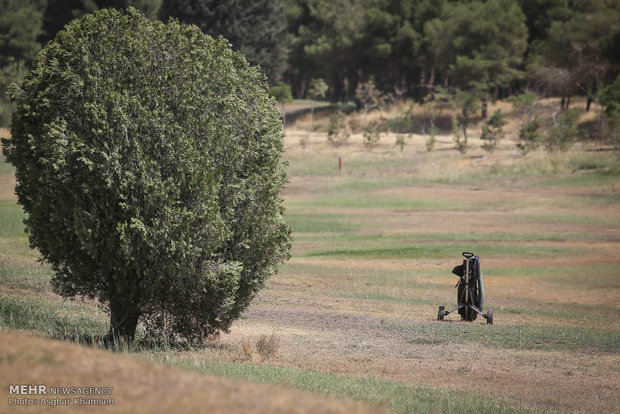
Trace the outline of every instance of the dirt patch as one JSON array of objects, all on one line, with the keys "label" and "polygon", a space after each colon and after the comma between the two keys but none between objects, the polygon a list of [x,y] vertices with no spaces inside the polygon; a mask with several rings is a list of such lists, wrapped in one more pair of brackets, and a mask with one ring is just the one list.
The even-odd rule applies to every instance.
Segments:
[{"label": "dirt patch", "polygon": [[[274,331],[282,340],[278,359],[273,365],[320,371],[332,374],[362,376],[372,373],[373,377],[416,384],[421,384],[447,390],[459,389],[473,392],[477,395],[503,399],[525,407],[546,410],[596,412],[613,412],[620,402],[620,355],[569,351],[556,351],[507,349],[473,343],[455,344],[415,344],[410,341],[417,336],[415,332],[395,328],[395,326],[410,326],[414,322],[428,322],[434,312],[429,310],[427,315],[420,314],[421,306],[394,306],[382,310],[380,305],[365,302],[356,310],[351,300],[341,301],[309,295],[312,299],[287,294],[285,301],[272,297],[266,297],[235,325],[230,335],[220,338],[234,350],[243,339]],[[523,324],[522,316],[500,315],[502,324]],[[536,321],[529,320],[528,325],[537,325]]]},{"label": "dirt patch", "polygon": [[[13,174],[2,174],[0,177],[0,201],[13,201],[17,199],[15,192],[15,188],[16,182],[15,178]],[[4,158],[0,158],[0,162],[4,162]]]}]

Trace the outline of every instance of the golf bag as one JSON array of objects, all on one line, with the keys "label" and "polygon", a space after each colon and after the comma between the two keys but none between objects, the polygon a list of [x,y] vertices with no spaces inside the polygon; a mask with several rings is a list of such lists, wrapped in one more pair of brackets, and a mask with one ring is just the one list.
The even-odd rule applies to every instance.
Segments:
[{"label": "golf bag", "polygon": [[442,320],[451,313],[458,310],[462,320],[467,321],[475,321],[478,315],[483,317],[487,320],[487,324],[493,324],[493,310],[488,310],[487,314],[483,313],[483,309],[485,298],[484,284],[480,268],[480,258],[469,252],[463,252],[464,259],[462,264],[454,267],[452,273],[460,277],[456,286],[457,290],[457,307],[450,310],[446,311],[444,306],[439,306],[438,320]]}]

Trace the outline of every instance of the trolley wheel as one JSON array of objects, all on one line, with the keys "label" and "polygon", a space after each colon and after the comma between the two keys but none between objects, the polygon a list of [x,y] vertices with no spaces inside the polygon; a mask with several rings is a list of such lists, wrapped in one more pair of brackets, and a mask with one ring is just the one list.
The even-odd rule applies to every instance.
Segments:
[{"label": "trolley wheel", "polygon": [[445,307],[443,306],[439,306],[438,315],[437,320],[442,320],[444,319],[445,311]]},{"label": "trolley wheel", "polygon": [[492,325],[493,323],[493,310],[491,309],[490,308],[487,312],[487,324]]}]

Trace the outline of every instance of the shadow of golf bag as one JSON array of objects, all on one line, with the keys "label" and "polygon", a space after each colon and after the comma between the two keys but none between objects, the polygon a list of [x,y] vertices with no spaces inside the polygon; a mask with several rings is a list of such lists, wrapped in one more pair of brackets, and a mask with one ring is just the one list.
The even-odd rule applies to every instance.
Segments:
[{"label": "shadow of golf bag", "polygon": [[444,317],[456,311],[461,315],[461,320],[468,321],[474,321],[478,315],[486,319],[487,324],[493,324],[493,310],[488,310],[486,314],[483,311],[485,295],[483,279],[480,270],[480,258],[473,253],[469,252],[463,252],[464,259],[462,264],[455,267],[451,272],[460,277],[456,286],[457,290],[457,307],[450,310],[446,311],[444,306],[439,306],[438,316],[438,320],[444,320]]}]

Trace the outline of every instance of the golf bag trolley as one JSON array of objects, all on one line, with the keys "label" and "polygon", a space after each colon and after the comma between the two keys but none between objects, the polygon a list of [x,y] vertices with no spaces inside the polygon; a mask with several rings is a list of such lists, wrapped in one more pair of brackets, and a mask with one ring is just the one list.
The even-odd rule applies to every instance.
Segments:
[{"label": "golf bag trolley", "polygon": [[439,306],[437,319],[441,321],[446,316],[456,311],[461,315],[461,320],[468,321],[474,321],[478,315],[486,319],[487,324],[493,324],[493,310],[489,309],[486,314],[483,311],[485,296],[483,279],[480,270],[480,258],[471,252],[463,252],[464,259],[462,264],[455,267],[452,272],[460,278],[456,286],[457,290],[457,307],[446,311],[444,306]]}]

